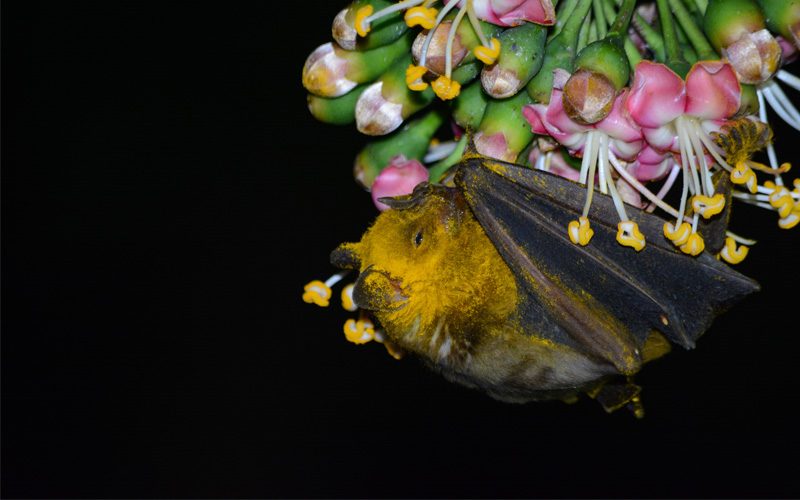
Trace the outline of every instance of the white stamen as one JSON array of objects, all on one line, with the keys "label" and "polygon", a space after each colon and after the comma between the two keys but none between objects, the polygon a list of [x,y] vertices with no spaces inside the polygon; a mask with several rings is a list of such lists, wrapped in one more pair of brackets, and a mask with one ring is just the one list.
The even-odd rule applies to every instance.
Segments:
[{"label": "white stamen", "polygon": [[422,49],[422,54],[419,61],[419,66],[425,66],[426,58],[429,46],[436,28],[440,25],[442,20],[448,12],[454,8],[458,2],[456,1],[452,1],[444,7],[439,13],[435,20],[433,28],[430,29]]},{"label": "white stamen", "polygon": [[474,11],[472,0],[467,0],[466,8],[470,22],[482,45],[488,48],[492,48],[490,43],[485,36],[479,22],[477,17]]},{"label": "white stamen", "polygon": [[726,231],[726,235],[734,239],[737,243],[746,245],[750,246],[756,244],[758,241],[751,239],[742,237],[730,231]]},{"label": "white stamen", "polygon": [[450,28],[447,39],[445,59],[446,71],[445,75],[448,79],[451,78],[452,71],[451,67],[452,63],[452,47],[457,29],[467,10],[462,8],[456,16]]},{"label": "white stamen", "polygon": [[[656,196],[659,200],[663,200],[663,199],[669,191],[681,170],[679,165],[675,163],[672,168],[667,178],[659,191]],[[647,212],[652,213],[656,206],[656,203],[651,203],[646,210]]]},{"label": "white stamen", "polygon": [[782,69],[777,72],[776,76],[777,78],[796,90],[800,91],[800,78]]},{"label": "white stamen", "polygon": [[[614,154],[610,151],[609,161],[619,174],[624,179],[640,193],[650,200],[652,204],[657,206],[674,217],[678,217],[678,211],[666,203],[643,185],[626,170],[623,166],[619,164],[619,161]],[[674,179],[678,171],[677,166],[672,170],[676,174],[670,176]]]},{"label": "white stamen", "polygon": [[341,272],[340,272],[333,275],[325,281],[325,285],[329,288],[336,284],[337,283],[343,278],[350,273],[350,270],[346,270]]},{"label": "white stamen", "polygon": [[401,10],[415,6],[424,2],[426,0],[407,0],[389,6],[382,9],[365,18],[363,22],[365,25],[369,26],[371,22],[380,18]]},{"label": "white stamen", "polygon": [[[759,105],[759,119],[765,124],[769,125],[766,109],[766,104],[762,91],[757,86],[757,94]],[[770,165],[774,170],[779,166],[774,146],[772,142],[767,142],[766,148],[770,164]],[[780,175],[776,173],[775,178],[775,183],[780,186],[784,185],[783,181]]]},{"label": "white stamen", "polygon": [[[621,221],[626,221],[631,220],[627,217],[622,200],[611,177],[610,172],[606,172],[605,178],[606,178],[609,191]],[[602,177],[602,172],[608,169],[608,143],[607,145],[608,135],[601,133],[600,156],[601,179]]]},{"label": "white stamen", "polygon": [[[776,85],[773,80],[765,83],[761,89],[770,105],[782,119],[794,128],[800,131],[800,116],[796,119],[791,115],[789,111],[785,109],[779,99],[773,91],[777,84]],[[792,107],[795,114],[798,112]]]},{"label": "white stamen", "polygon": [[426,154],[423,159],[423,163],[429,163],[441,160],[447,157],[454,151],[458,144],[458,141],[446,141],[446,142],[435,145],[429,147]]}]

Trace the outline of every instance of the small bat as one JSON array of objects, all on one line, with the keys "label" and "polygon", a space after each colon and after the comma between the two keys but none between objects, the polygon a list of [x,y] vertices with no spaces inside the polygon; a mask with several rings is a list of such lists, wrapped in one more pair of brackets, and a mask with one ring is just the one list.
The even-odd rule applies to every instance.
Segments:
[{"label": "small bat", "polygon": [[[702,228],[707,250],[694,258],[681,252],[663,234],[664,219],[631,206],[627,209],[647,240],[639,253],[616,242],[618,217],[611,197],[596,192],[588,217],[595,234],[588,246],[571,243],[566,227],[583,212],[585,186],[549,173],[484,157],[469,151],[457,167],[453,187],[422,183],[410,195],[380,200],[392,208],[381,214],[359,242],[341,244],[330,256],[334,266],[359,270],[353,293],[355,303],[375,316],[392,342],[416,354],[451,381],[480,389],[499,400],[513,402],[552,399],[571,401],[586,392],[611,411],[627,404],[641,417],[638,396],[640,389],[630,379],[645,363],[670,351],[670,342],[691,350],[715,317],[758,288],[757,283],[726,266],[710,253],[720,248],[727,224],[727,213]],[[727,176],[717,177],[717,191],[731,193]]]}]

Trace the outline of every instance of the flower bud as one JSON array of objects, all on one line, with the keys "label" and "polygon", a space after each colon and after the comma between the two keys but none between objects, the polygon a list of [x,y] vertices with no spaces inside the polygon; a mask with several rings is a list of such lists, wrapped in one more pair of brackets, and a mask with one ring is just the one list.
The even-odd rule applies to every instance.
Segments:
[{"label": "flower bud", "polygon": [[379,198],[405,195],[412,193],[415,186],[421,182],[429,180],[429,173],[425,168],[418,160],[414,159],[408,160],[404,155],[400,154],[390,159],[389,166],[383,169],[372,184],[371,196],[377,208],[381,211],[388,210],[388,206],[378,201]]},{"label": "flower bud", "polygon": [[781,47],[766,27],[766,19],[764,14],[756,0],[711,0],[706,10],[704,21],[704,30],[711,44],[734,67],[740,83],[751,84],[761,83],[771,78],[780,67],[781,57]]}]

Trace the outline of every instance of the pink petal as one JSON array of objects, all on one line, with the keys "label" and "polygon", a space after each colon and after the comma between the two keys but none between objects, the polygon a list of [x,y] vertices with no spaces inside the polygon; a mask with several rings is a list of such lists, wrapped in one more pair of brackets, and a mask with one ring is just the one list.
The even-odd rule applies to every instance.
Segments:
[{"label": "pink petal", "polygon": [[524,106],[522,109],[522,116],[530,123],[532,132],[539,135],[549,135],[549,133],[543,122],[543,119],[547,110],[547,105],[539,103]]},{"label": "pink petal", "polygon": [[656,128],[668,123],[684,113],[686,104],[686,95],[683,80],[665,65],[644,60],[636,65],[630,94],[627,99],[627,109],[634,121],[643,127]]},{"label": "pink petal", "polygon": [[657,128],[643,128],[642,131],[646,143],[656,150],[663,152],[673,150],[678,148],[678,139],[676,129],[670,124],[665,126]]},{"label": "pink petal", "polygon": [[394,156],[390,161],[390,165],[382,170],[375,180],[371,188],[371,196],[377,208],[381,211],[388,210],[388,206],[378,201],[378,198],[404,195],[411,193],[416,185],[423,181],[427,181],[429,177],[429,173],[419,161],[415,159],[408,160],[402,155]]},{"label": "pink petal", "polygon": [[543,25],[553,25],[555,21],[555,10],[551,0],[526,0],[515,8],[500,16],[500,21],[507,26],[516,26],[522,24],[527,21]]},{"label": "pink petal", "polygon": [[640,127],[632,119],[627,111],[625,103],[629,94],[628,89],[624,88],[617,96],[611,111],[608,116],[595,125],[595,129],[605,132],[612,140],[616,155],[624,159],[631,160],[637,155],[642,146],[642,140],[643,136]]},{"label": "pink petal", "polygon": [[482,132],[478,132],[475,137],[474,141],[477,151],[482,155],[505,161],[513,162],[516,158],[516,154],[509,152],[508,144],[503,132],[498,132],[494,134],[485,134]]},{"label": "pink petal", "polygon": [[673,156],[667,153],[660,153],[649,146],[645,146],[640,153],[635,162],[628,166],[629,172],[638,180],[642,182],[646,182],[660,179],[666,176],[673,164]]},{"label": "pink petal", "polygon": [[721,60],[714,61],[700,61],[693,66],[686,78],[686,92],[687,96],[686,113],[701,119],[725,119],[733,115],[739,108],[740,104],[741,88],[733,68],[727,61]]}]

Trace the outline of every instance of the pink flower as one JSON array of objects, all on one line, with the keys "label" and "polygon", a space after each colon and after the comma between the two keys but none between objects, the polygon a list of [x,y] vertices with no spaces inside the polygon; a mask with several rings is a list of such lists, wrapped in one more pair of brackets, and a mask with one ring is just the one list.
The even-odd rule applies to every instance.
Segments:
[{"label": "pink flower", "polygon": [[388,210],[388,206],[378,201],[379,198],[405,195],[411,193],[416,185],[423,181],[427,181],[429,177],[429,173],[421,163],[415,159],[408,160],[404,155],[400,154],[390,159],[390,164],[379,173],[371,187],[371,196],[377,208],[381,211]]},{"label": "pink flower", "polygon": [[741,89],[734,70],[728,62],[722,60],[697,62],[692,68],[684,81],[665,65],[645,60],[636,65],[633,82],[627,101],[627,109],[632,119],[641,126],[646,141],[657,150],[680,152],[681,134],[685,132],[698,132],[707,137],[710,132],[719,130],[724,121],[737,112],[740,105]]},{"label": "pink flower", "polygon": [[[476,15],[484,21],[501,26],[515,26],[520,25],[527,21],[544,25],[553,25],[555,21],[555,10],[552,0],[473,0],[472,4]],[[466,0],[457,0],[459,8],[466,8]],[[445,5],[454,0],[444,0]]]},{"label": "pink flower", "polygon": [[609,148],[618,158],[629,160],[634,159],[643,146],[642,134],[639,127],[627,113],[625,103],[628,97],[628,89],[623,89],[616,98],[611,111],[607,117],[595,124],[581,124],[568,117],[562,103],[562,87],[569,77],[569,73],[557,68],[554,72],[553,88],[549,105],[535,104],[525,106],[522,111],[523,115],[530,124],[534,133],[550,136],[569,149],[571,154],[583,155],[589,131],[596,130],[608,136]]}]

